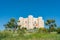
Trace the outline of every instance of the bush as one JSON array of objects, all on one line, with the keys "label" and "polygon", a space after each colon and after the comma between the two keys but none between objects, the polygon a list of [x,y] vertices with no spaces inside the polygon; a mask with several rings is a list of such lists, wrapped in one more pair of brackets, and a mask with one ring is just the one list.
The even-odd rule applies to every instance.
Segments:
[{"label": "bush", "polygon": [[57,33],[60,34],[60,28],[57,28]]},{"label": "bush", "polygon": [[49,31],[45,28],[39,28],[38,32],[43,33],[47,33]]},{"label": "bush", "polygon": [[12,34],[10,32],[6,31],[1,31],[0,34],[0,39],[3,39],[9,37],[13,37],[11,36]]}]

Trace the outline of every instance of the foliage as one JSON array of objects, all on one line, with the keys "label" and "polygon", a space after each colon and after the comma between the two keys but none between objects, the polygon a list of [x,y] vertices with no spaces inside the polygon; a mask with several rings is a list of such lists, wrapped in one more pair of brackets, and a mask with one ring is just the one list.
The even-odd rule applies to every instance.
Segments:
[{"label": "foliage", "polygon": [[57,26],[55,22],[56,21],[52,19],[48,19],[45,24],[45,25],[49,26],[49,32],[50,32],[54,31],[56,26]]},{"label": "foliage", "polygon": [[60,35],[58,34],[57,34],[51,33],[53,34],[45,33],[34,33],[36,32],[31,33],[27,33],[21,34],[17,32],[18,33],[15,33],[11,31],[1,31],[0,34],[0,40],[41,40],[39,39],[44,40],[60,40],[59,36],[60,38]]},{"label": "foliage", "polygon": [[60,28],[57,28],[57,33],[60,34]]},{"label": "foliage", "polygon": [[45,28],[39,28],[38,32],[43,33],[47,33],[49,31]]},{"label": "foliage", "polygon": [[13,29],[11,30],[16,30],[17,26],[17,23],[15,19],[13,18],[12,17],[8,23],[4,25],[6,29],[11,29],[9,30]]},{"label": "foliage", "polygon": [[[46,28],[36,28],[35,26],[33,30],[27,30],[25,27],[20,28],[21,27],[21,25],[19,26],[17,24],[16,20],[13,18],[10,19],[10,21],[7,24],[4,25],[6,27],[6,29],[9,29],[9,30],[0,31],[0,40],[60,40],[59,36],[60,37],[60,35],[58,36],[58,34],[55,33],[53,33],[53,31],[56,31],[56,28],[55,28],[57,25],[56,25],[55,20],[52,19],[47,20],[46,23],[45,23],[46,25],[49,26],[49,29],[46,29]],[[57,33],[60,33],[60,28],[57,28]],[[14,31],[12,31],[12,30],[17,30],[14,32]],[[49,32],[52,32],[52,33],[48,33],[48,30]],[[20,21],[18,21],[19,23]],[[11,29],[13,29],[11,30]],[[29,31],[31,31],[29,32]],[[32,32],[31,32],[32,31]],[[57,38],[57,39],[56,38]]]}]

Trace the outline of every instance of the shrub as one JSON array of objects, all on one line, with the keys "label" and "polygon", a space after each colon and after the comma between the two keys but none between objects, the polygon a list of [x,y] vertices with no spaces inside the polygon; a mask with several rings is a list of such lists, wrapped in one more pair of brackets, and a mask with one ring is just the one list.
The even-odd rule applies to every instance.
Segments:
[{"label": "shrub", "polygon": [[45,33],[49,31],[45,28],[39,28],[38,32],[42,33],[46,32]]},{"label": "shrub", "polygon": [[60,28],[57,28],[57,33],[60,34]]}]

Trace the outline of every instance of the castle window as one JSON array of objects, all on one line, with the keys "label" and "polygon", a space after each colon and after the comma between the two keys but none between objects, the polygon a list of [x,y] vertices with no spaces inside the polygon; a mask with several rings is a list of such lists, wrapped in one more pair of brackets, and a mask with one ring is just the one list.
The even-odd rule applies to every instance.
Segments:
[{"label": "castle window", "polygon": [[24,22],[27,23],[27,21]]},{"label": "castle window", "polygon": [[36,24],[36,21],[33,23]]}]

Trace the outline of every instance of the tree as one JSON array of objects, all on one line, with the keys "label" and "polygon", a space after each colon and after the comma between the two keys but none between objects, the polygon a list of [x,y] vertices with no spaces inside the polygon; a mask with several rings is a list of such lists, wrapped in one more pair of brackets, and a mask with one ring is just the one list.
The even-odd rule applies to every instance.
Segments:
[{"label": "tree", "polygon": [[4,25],[6,29],[13,29],[15,31],[17,27],[17,23],[15,19],[13,18],[12,17],[8,23]]},{"label": "tree", "polygon": [[52,19],[48,19],[45,24],[45,25],[49,26],[49,32],[54,31],[56,26],[57,26],[55,22],[56,21]]}]

